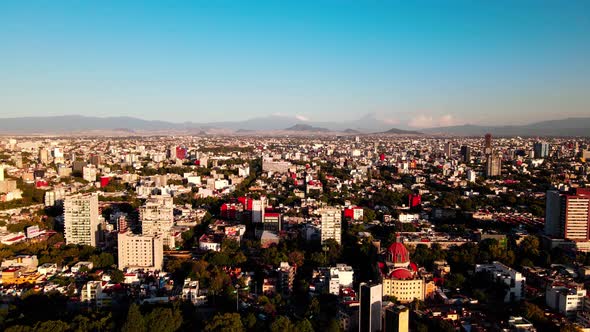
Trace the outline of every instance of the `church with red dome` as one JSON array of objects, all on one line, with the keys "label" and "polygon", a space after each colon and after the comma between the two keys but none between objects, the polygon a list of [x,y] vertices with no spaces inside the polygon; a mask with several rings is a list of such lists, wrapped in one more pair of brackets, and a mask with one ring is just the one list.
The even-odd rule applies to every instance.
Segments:
[{"label": "church with red dome", "polygon": [[383,281],[383,295],[395,297],[399,302],[410,302],[416,299],[423,300],[434,292],[434,283],[425,281],[424,277],[420,275],[417,265],[410,261],[410,253],[398,237],[395,242],[388,247],[385,253],[384,262],[379,262],[379,268]]}]

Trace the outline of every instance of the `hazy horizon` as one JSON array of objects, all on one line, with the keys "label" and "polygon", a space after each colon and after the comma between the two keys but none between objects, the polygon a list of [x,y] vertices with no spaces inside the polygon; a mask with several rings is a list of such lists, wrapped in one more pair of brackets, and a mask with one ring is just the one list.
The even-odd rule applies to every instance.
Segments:
[{"label": "hazy horizon", "polygon": [[245,120],[273,115],[295,117],[306,122],[352,121],[372,112],[393,127],[422,128],[462,124],[497,125],[526,124],[545,120],[590,116],[590,68],[587,64],[590,54],[590,2],[523,1],[517,2],[427,1],[416,4],[385,1],[265,1],[247,2],[225,1],[184,3],[80,2],[65,3],[34,1],[0,4],[0,51],[4,56],[0,66],[0,118],[28,116],[80,115],[105,117],[127,116],[150,120],[203,123]]}]

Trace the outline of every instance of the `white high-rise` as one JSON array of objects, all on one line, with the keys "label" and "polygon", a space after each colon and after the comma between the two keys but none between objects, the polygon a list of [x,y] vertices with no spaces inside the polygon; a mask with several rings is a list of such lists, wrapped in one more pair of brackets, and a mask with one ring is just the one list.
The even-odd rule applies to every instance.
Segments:
[{"label": "white high-rise", "polygon": [[99,227],[98,194],[79,194],[72,196],[66,197],[64,201],[64,223],[66,244],[76,244],[94,246],[98,243]]},{"label": "white high-rise", "polygon": [[359,293],[359,332],[376,332],[381,331],[382,327],[382,284],[373,284],[361,283]]},{"label": "white high-rise", "polygon": [[340,209],[331,207],[329,208],[324,208],[318,211],[321,216],[321,244],[325,243],[327,240],[331,239],[335,240],[339,244],[341,244],[341,223],[342,215]]},{"label": "white high-rise", "polygon": [[171,234],[171,230],[174,224],[173,210],[174,208],[172,197],[166,196],[153,196],[148,199],[144,205],[140,207],[140,217],[142,228],[142,235],[149,236],[154,236],[159,234],[163,235],[164,246],[165,245],[171,248],[175,246],[174,238]]},{"label": "white high-rise", "polygon": [[128,232],[123,232],[118,234],[118,265],[121,270],[127,268],[151,270],[162,270],[163,266],[163,239],[161,235],[151,236],[135,235]]}]

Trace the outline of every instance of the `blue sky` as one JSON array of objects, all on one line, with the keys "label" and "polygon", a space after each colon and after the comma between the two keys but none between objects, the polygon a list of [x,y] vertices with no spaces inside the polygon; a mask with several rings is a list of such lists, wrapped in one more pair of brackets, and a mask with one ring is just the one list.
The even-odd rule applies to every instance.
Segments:
[{"label": "blue sky", "polygon": [[316,121],[357,119],[367,113],[377,113],[380,118],[400,126],[424,127],[465,123],[498,124],[523,123],[569,116],[590,116],[590,1],[404,1],[350,0],[286,1],[4,1],[0,2],[0,117],[76,114],[105,116],[125,115],[151,119],[200,122],[234,120],[278,114]]}]

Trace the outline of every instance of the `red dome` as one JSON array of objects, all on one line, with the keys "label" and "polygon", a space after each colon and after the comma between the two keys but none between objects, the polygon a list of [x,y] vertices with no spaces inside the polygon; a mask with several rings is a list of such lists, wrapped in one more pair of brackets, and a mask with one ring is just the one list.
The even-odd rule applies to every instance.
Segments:
[{"label": "red dome", "polygon": [[401,242],[394,242],[388,249],[388,257],[391,262],[395,264],[404,264],[409,263],[410,259],[409,257],[409,253],[405,247]]},{"label": "red dome", "polygon": [[413,278],[413,274],[410,270],[403,268],[398,268],[400,269],[396,269],[390,273],[390,278],[399,279],[411,279]]}]

